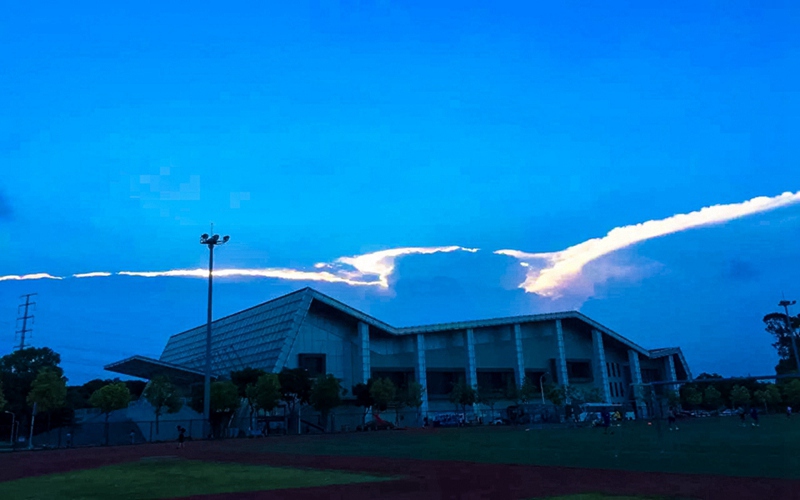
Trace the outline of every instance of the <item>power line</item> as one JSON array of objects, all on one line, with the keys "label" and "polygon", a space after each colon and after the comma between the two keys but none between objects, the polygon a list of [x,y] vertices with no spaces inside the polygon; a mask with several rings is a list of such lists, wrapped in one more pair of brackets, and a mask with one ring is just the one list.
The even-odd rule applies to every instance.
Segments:
[{"label": "power line", "polygon": [[[26,336],[28,333],[32,333],[32,328],[28,328],[28,319],[32,325],[33,324],[34,316],[29,314],[29,308],[37,304],[34,302],[30,302],[30,297],[37,295],[36,293],[21,295],[20,298],[25,298],[25,303],[18,306],[18,316],[20,309],[24,308],[24,312],[22,316],[17,318],[17,322],[22,321],[22,329],[17,331],[19,342],[18,349],[21,350],[27,347],[26,340]],[[15,337],[16,342],[17,337]]]}]

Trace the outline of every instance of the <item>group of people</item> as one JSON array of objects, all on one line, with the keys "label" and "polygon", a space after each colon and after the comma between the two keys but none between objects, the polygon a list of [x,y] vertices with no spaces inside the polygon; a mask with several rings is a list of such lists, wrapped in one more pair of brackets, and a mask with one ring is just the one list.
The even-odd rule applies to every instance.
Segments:
[{"label": "group of people", "polygon": [[[759,427],[759,416],[757,408],[754,405],[750,410],[749,414],[753,421],[752,426]],[[740,407],[737,412],[740,416],[740,420],[742,427],[747,425],[746,421],[748,413],[743,407]]]}]

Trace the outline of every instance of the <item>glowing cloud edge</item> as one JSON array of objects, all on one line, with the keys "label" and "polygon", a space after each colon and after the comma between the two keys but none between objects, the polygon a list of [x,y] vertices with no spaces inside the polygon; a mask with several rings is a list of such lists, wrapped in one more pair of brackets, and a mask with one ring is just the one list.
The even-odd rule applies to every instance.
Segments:
[{"label": "glowing cloud edge", "polygon": [[712,205],[693,212],[678,214],[663,219],[651,220],[636,224],[614,228],[603,237],[591,239],[559,251],[546,253],[530,253],[510,249],[496,250],[494,254],[509,256],[521,261],[521,265],[527,268],[526,279],[518,286],[527,292],[558,299],[569,288],[572,281],[580,276],[585,265],[605,255],[641,242],[691,229],[724,223],[737,219],[800,203],[800,193],[785,192],[780,195],[772,197],[760,196],[739,203]]}]

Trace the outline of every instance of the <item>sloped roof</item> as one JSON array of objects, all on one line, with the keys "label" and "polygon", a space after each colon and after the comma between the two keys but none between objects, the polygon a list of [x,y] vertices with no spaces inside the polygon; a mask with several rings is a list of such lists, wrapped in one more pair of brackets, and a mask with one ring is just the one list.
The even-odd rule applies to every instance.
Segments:
[{"label": "sloped roof", "polygon": [[659,348],[650,350],[650,358],[655,359],[665,357],[671,355],[677,355],[680,362],[683,368],[686,373],[688,380],[692,380],[691,372],[680,347],[668,347],[666,348]]},{"label": "sloped roof", "polygon": [[136,355],[114,363],[105,366],[104,369],[109,371],[137,377],[150,380],[157,376],[162,375],[169,377],[175,383],[186,385],[204,380],[204,372],[202,371],[189,369],[183,366],[177,365],[143,356]]},{"label": "sloped roof", "polygon": [[[273,371],[288,354],[290,343],[294,338],[310,303],[311,297],[310,289],[303,289],[219,319],[212,322],[213,345],[212,350],[212,373],[225,373],[247,367],[259,368],[269,372]],[[196,370],[205,371],[206,324],[187,331],[171,336],[160,358],[161,361]]]}]

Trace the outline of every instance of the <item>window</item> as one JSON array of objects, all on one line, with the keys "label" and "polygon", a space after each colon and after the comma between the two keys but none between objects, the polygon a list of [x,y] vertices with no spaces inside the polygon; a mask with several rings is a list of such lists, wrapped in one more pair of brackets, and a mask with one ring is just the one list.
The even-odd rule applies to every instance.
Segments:
[{"label": "window", "polygon": [[612,375],[611,367],[611,363],[606,362],[608,363],[605,364],[607,365],[607,369],[608,377],[611,377]]},{"label": "window", "polygon": [[612,397],[616,397],[614,393],[614,384],[615,383],[611,382],[609,384],[609,390]]},{"label": "window", "polygon": [[326,374],[326,358],[325,354],[298,354],[298,367],[307,370],[311,378]]},{"label": "window", "polygon": [[549,382],[552,382],[552,377],[547,376],[542,379],[542,377],[548,373],[544,370],[525,370],[525,377],[539,390],[540,386]]},{"label": "window", "polygon": [[389,370],[381,371],[373,370],[371,376],[373,380],[384,378],[391,380],[395,387],[399,389],[408,387],[408,383],[414,380],[414,375],[413,371],[407,370]]},{"label": "window", "polygon": [[584,381],[584,382],[592,380],[592,376],[591,361],[567,361],[567,371],[569,380],[576,382]]},{"label": "window", "polygon": [[445,396],[451,393],[454,385],[460,380],[465,380],[465,372],[462,370],[458,371],[427,371],[427,394],[431,396]]},{"label": "window", "polygon": [[[514,372],[510,370],[494,371],[485,370],[480,370],[477,372],[478,382],[478,387],[485,390],[494,391],[504,391],[511,385],[515,385],[514,378]],[[538,380],[534,383],[538,384]]]}]

